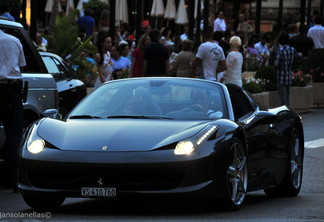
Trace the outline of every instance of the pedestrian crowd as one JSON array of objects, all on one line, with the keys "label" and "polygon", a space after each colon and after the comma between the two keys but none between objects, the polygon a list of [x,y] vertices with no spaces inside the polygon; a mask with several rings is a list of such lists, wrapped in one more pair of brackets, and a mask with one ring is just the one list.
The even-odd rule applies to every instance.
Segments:
[{"label": "pedestrian crowd", "polygon": [[[177,35],[168,27],[152,30],[150,24],[146,21],[139,39],[135,39],[135,31],[125,25],[114,27],[114,36],[110,36],[109,10],[103,10],[97,25],[90,10],[84,9],[76,21],[80,37],[89,36],[96,45],[98,50],[97,54],[92,56],[95,60],[98,72],[98,77],[92,85],[96,88],[106,81],[122,78],[153,76],[192,77],[218,81],[224,83],[234,83],[242,88],[242,73],[249,63],[254,63],[258,67],[267,66],[270,62],[277,67],[277,84],[280,92],[283,86],[291,86],[291,73],[294,65],[300,56],[306,57],[311,48],[324,48],[324,28],[322,24],[322,19],[319,15],[318,11],[314,11],[310,30],[303,24],[299,24],[298,19],[288,12],[283,22],[284,29],[280,31],[277,37],[266,33],[260,37],[255,34],[253,24],[248,21],[246,13],[240,13],[236,29],[226,20],[223,11],[219,11],[215,16],[211,16],[208,21],[207,28],[205,28],[202,19],[200,28],[202,32],[201,37],[194,42],[189,39],[189,25],[184,25],[182,33]],[[46,51],[46,40],[38,32],[36,42],[39,50]],[[5,7],[3,16],[10,16],[10,9]],[[284,32],[288,34],[288,42],[282,41]],[[288,99],[281,99],[282,104],[290,104]],[[285,97],[289,96],[288,87],[286,87]],[[297,55],[292,57],[287,51]],[[289,48],[281,46],[289,44]]]},{"label": "pedestrian crowd", "polygon": [[[271,63],[277,67],[277,83],[286,86],[290,86],[293,66],[300,57],[305,57],[312,48],[323,48],[324,30],[320,16],[314,16],[312,27],[308,30],[307,26],[292,20],[286,23],[284,28],[276,37],[266,33],[260,37],[255,34],[253,25],[247,21],[245,14],[240,14],[236,31],[227,24],[223,11],[219,11],[214,19],[210,18],[207,28],[201,27],[202,31],[199,46],[189,39],[189,27],[184,25],[182,34],[175,35],[170,28],[164,26],[161,30],[153,29],[148,25],[143,28],[141,39],[135,39],[134,31],[126,28],[117,26],[114,38],[108,35],[109,26],[98,30],[98,35],[93,37],[99,51],[96,57],[99,75],[94,87],[97,87],[106,81],[122,78],[153,76],[165,76],[201,78],[226,83],[234,83],[242,88],[242,73],[245,69],[247,60],[253,60],[259,67],[266,66]],[[282,104],[290,105],[288,99],[281,99]],[[110,43],[105,46],[103,41],[108,38]],[[288,41],[283,41],[284,35],[288,35]],[[285,92],[286,97],[290,95]]]},{"label": "pedestrian crowd", "polygon": [[[181,34],[176,35],[170,27],[164,27],[159,30],[152,28],[147,21],[141,32],[141,38],[135,39],[135,31],[125,25],[114,27],[114,36],[110,36],[109,10],[103,10],[97,25],[89,10],[85,10],[76,21],[79,29],[79,36],[89,36],[97,46],[98,51],[97,55],[93,55],[97,65],[98,77],[93,84],[96,88],[104,82],[121,78],[156,76],[193,77],[219,81],[225,83],[234,83],[242,88],[242,79],[241,75],[249,62],[253,61],[258,67],[267,66],[270,62],[277,67],[277,82],[284,77],[278,75],[283,71],[278,71],[281,62],[285,57],[278,58],[279,54],[275,52],[282,46],[279,40],[282,33],[287,33],[289,37],[287,44],[295,49],[298,55],[307,56],[311,48],[324,48],[324,29],[321,18],[315,10],[311,23],[312,27],[308,30],[305,24],[298,24],[298,19],[294,19],[292,15],[288,13],[283,23],[285,28],[275,37],[266,33],[261,36],[255,35],[253,24],[248,21],[246,13],[240,13],[236,30],[232,28],[233,24],[229,24],[226,20],[223,11],[219,11],[216,15],[209,18],[209,23],[205,29],[202,20],[201,24],[202,36],[195,42],[189,39],[189,25],[184,26]],[[281,68],[290,72],[283,78],[286,78],[285,84],[291,84],[291,68]],[[39,37],[38,49],[45,51],[43,38]],[[292,66],[299,57],[294,57],[295,62],[291,60]],[[282,100],[283,105],[288,103]]]}]

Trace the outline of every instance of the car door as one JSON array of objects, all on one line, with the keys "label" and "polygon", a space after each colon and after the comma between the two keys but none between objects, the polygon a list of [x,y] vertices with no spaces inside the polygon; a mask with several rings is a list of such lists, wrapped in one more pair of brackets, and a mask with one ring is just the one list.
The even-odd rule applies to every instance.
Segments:
[{"label": "car door", "polygon": [[59,93],[59,104],[60,112],[64,117],[86,94],[86,88],[85,84],[81,81],[77,79],[73,79],[73,70],[69,68],[67,64],[63,60],[58,57],[51,56],[46,54],[42,54],[42,57],[47,68],[48,72],[52,74],[57,84],[57,88]]},{"label": "car door", "polygon": [[253,189],[253,187],[261,184],[273,184],[275,179],[274,174],[276,170],[276,166],[277,162],[276,155],[278,147],[278,142],[281,136],[276,128],[276,124],[277,116],[267,111],[260,111],[258,107],[253,102],[249,97],[240,87],[231,91],[230,94],[234,113],[237,123],[243,127],[245,131],[247,140],[248,148],[249,185],[250,189]]}]

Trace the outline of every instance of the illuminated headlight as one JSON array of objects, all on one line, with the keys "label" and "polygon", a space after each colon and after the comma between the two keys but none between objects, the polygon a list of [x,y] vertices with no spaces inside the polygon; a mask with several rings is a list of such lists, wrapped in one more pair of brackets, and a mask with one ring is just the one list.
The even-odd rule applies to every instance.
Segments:
[{"label": "illuminated headlight", "polygon": [[39,140],[35,140],[30,142],[31,143],[28,143],[27,147],[28,151],[30,151],[32,153],[36,154],[40,152],[44,149],[45,145],[45,144],[44,140],[40,139]]},{"label": "illuminated headlight", "polygon": [[187,155],[191,154],[194,149],[194,146],[192,142],[190,141],[181,141],[183,142],[179,142],[176,147],[174,151],[174,154],[179,155]]},{"label": "illuminated headlight", "polygon": [[214,126],[212,127],[198,139],[197,144],[198,145],[199,145],[207,139],[214,131],[216,127],[217,126]]},{"label": "illuminated headlight", "polygon": [[215,131],[216,127],[217,126],[213,126],[207,131],[203,131],[203,133],[200,133],[195,137],[191,140],[184,141],[180,141],[177,145],[174,151],[174,154],[177,155],[190,155],[195,149],[198,146],[208,139],[211,134]]},{"label": "illuminated headlight", "polygon": [[35,127],[34,127],[27,142],[27,150],[32,153],[35,154],[39,153],[43,150],[44,150],[45,145],[45,141],[37,135]]}]

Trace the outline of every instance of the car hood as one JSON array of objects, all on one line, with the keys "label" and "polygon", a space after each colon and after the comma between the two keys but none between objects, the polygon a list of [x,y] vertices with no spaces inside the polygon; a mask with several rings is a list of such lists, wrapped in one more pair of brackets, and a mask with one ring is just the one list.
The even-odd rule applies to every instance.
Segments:
[{"label": "car hood", "polygon": [[87,151],[100,151],[105,148],[108,151],[150,151],[179,141],[190,137],[196,134],[209,124],[211,121],[190,121],[160,120],[130,119],[84,120],[76,120],[76,119],[64,121],[47,118],[40,124],[37,132],[39,136],[49,143],[62,150]]}]

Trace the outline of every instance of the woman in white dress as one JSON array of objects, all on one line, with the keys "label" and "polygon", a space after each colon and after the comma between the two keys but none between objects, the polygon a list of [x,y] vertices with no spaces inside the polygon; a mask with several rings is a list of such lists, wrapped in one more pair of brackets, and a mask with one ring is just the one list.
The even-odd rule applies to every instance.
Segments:
[{"label": "woman in white dress", "polygon": [[112,38],[107,35],[103,35],[98,38],[100,38],[98,42],[98,52],[95,57],[95,59],[97,66],[98,72],[98,76],[94,87],[95,89],[101,85],[105,82],[111,80],[112,78],[113,65],[112,58],[110,54],[110,52],[112,44]]},{"label": "woman in white dress", "polygon": [[242,87],[242,73],[243,57],[241,52],[239,52],[239,49],[241,45],[241,41],[240,37],[236,36],[232,36],[230,40],[230,44],[231,50],[226,59],[227,67],[227,71],[226,69],[224,73],[220,80],[220,82],[226,84],[226,83],[230,83],[238,85],[238,86]]}]

